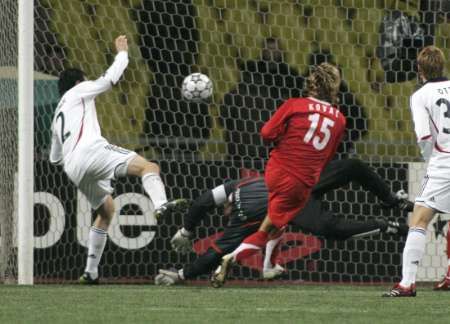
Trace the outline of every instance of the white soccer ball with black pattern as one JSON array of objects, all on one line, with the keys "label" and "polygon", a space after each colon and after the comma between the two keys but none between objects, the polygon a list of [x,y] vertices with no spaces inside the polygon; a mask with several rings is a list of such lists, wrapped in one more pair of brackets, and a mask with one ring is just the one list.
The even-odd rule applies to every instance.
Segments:
[{"label": "white soccer ball with black pattern", "polygon": [[213,89],[213,85],[209,77],[204,74],[200,73],[194,73],[189,75],[183,80],[182,87],[182,94],[184,98],[188,100],[197,102],[208,99],[212,95]]}]

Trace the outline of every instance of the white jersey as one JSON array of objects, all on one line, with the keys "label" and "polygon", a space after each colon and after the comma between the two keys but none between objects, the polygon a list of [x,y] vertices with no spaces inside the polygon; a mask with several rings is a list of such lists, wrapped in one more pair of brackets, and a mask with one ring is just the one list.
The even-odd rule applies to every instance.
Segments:
[{"label": "white jersey", "polygon": [[427,82],[411,96],[410,104],[418,143],[421,148],[422,154],[428,162],[427,175],[431,177],[436,177],[450,179],[450,81],[445,78],[439,78]]},{"label": "white jersey", "polygon": [[63,165],[65,170],[71,179],[81,179],[85,171],[89,164],[90,153],[95,152],[99,145],[104,146],[109,143],[102,137],[97,115],[95,103],[95,97],[100,94],[110,89],[119,80],[128,64],[128,52],[122,51],[116,55],[114,62],[109,68],[104,75],[94,81],[85,81],[78,84],[66,92],[60,101],[56,109],[52,124],[52,142],[50,156],[50,163]]}]

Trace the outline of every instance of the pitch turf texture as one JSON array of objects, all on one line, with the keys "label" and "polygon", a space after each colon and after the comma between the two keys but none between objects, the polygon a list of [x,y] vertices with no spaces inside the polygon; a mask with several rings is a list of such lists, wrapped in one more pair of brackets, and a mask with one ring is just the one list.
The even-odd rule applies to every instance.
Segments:
[{"label": "pitch turf texture", "polygon": [[381,298],[380,294],[388,289],[388,286],[353,286],[347,285],[333,286],[323,285],[319,286],[305,285],[255,287],[227,287],[216,289],[204,286],[199,287],[189,286],[163,288],[151,285],[104,285],[91,287],[70,285],[37,285],[33,287],[5,286],[0,285],[0,323],[155,323],[328,323],[450,323],[450,292],[433,292],[430,287],[419,287],[417,298]]}]

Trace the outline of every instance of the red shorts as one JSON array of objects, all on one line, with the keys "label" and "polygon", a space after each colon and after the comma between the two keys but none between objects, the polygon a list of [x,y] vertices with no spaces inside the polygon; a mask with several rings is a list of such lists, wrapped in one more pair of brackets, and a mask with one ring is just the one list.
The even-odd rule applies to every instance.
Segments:
[{"label": "red shorts", "polygon": [[306,186],[305,184],[293,176],[279,168],[274,166],[270,167],[269,163],[265,172],[265,181],[269,192],[268,215],[273,225],[279,228],[281,228],[286,225],[302,210],[309,198],[311,191],[311,187]]}]

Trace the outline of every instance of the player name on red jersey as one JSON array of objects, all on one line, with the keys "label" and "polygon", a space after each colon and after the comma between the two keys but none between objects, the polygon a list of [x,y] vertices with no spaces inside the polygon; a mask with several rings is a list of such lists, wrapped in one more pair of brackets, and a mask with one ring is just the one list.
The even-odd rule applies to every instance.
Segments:
[{"label": "player name on red jersey", "polygon": [[328,105],[317,103],[309,103],[308,106],[309,111],[323,112],[335,116],[336,118],[338,117],[340,112],[339,111],[338,109],[330,105]]}]

